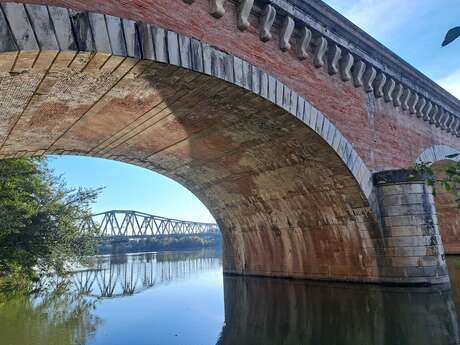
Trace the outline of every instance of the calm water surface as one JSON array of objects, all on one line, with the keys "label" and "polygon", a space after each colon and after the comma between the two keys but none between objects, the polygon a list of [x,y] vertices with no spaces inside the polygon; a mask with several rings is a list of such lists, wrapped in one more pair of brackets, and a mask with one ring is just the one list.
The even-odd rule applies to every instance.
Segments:
[{"label": "calm water surface", "polygon": [[[223,277],[220,256],[217,251],[205,250],[192,252],[150,253],[94,257],[90,266],[72,274],[66,288],[51,288],[45,293],[27,298],[16,298],[0,307],[0,345],[165,345],[292,345],[321,344],[354,345],[391,344],[444,345],[459,344],[460,288],[460,270],[455,268],[455,257],[448,258],[452,287],[443,286],[432,288],[402,288],[361,285],[332,284],[257,278]],[[56,278],[51,283],[56,287],[63,280]]]}]

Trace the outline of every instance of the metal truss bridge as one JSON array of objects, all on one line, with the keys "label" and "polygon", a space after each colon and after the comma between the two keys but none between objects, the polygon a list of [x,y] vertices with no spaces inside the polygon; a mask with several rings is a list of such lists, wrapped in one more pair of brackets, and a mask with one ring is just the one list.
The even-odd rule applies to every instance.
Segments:
[{"label": "metal truss bridge", "polygon": [[92,231],[96,230],[100,239],[111,241],[115,241],[135,239],[142,239],[156,237],[193,236],[220,236],[220,231],[216,223],[203,223],[180,220],[167,218],[130,210],[112,210],[106,212],[95,214],[90,218],[84,221],[82,225],[83,229],[88,231]]}]

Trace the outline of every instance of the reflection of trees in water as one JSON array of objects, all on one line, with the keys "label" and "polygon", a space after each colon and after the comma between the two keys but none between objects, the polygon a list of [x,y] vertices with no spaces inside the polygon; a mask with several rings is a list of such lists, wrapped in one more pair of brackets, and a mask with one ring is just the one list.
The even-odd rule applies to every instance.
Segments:
[{"label": "reflection of trees in water", "polygon": [[[459,340],[456,312],[450,287],[412,288],[401,288],[361,285],[327,284],[284,280],[235,277],[224,277],[225,323],[217,345],[251,345],[255,344],[280,345],[338,344],[343,345],[405,345],[409,344],[426,345],[446,345],[457,344]],[[80,271],[71,277],[72,283],[69,289],[57,289],[29,298],[16,299],[13,303],[7,303],[0,311],[0,344],[30,344],[33,338],[33,345],[63,345],[86,344],[102,321],[91,314],[97,300],[84,295],[89,294],[111,297],[128,295],[178,279],[189,277],[196,273],[221,268],[220,260],[213,255],[168,253],[155,255],[130,255],[120,258],[98,257],[93,270]],[[452,278],[454,287],[460,285]]]},{"label": "reflection of trees in water", "polygon": [[354,344],[393,345],[397,344],[438,345],[446,345],[457,344],[459,340],[456,313],[449,287],[415,288],[400,288],[363,285],[346,285],[311,283],[281,280],[234,277],[224,277],[225,310],[225,323],[218,345],[238,345],[260,344],[279,345],[338,344],[343,345]]},{"label": "reflection of trees in water", "polygon": [[57,284],[44,291],[31,296],[17,296],[0,308],[0,339],[2,344],[30,344],[33,338],[33,345],[65,345],[86,344],[89,339],[95,332],[102,320],[92,314],[96,300],[73,292],[64,284]]},{"label": "reflection of trees in water", "polygon": [[78,272],[66,278],[54,277],[48,278],[45,283],[47,288],[32,296],[11,296],[8,302],[0,307],[0,344],[63,345],[75,345],[86,344],[102,321],[92,313],[99,299],[91,296],[111,297],[131,295],[152,287],[170,282],[174,280],[187,278],[197,273],[220,269],[221,263],[215,252],[211,251],[202,252],[123,255],[114,257],[98,257],[94,259],[94,269]]},{"label": "reflection of trees in water", "polygon": [[221,267],[221,262],[214,251],[198,251],[200,252],[162,253],[149,253],[138,255],[119,255],[107,257],[99,257],[95,259],[94,268],[80,271],[72,274],[72,281],[76,291],[94,296],[108,298],[132,295],[154,287],[160,285],[176,280],[189,278],[193,275],[198,273],[216,270]]}]

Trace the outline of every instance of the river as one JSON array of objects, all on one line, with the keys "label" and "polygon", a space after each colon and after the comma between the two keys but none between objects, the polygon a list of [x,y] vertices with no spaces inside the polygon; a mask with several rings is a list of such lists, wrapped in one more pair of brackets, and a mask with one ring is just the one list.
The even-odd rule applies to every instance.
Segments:
[{"label": "river", "polygon": [[56,277],[49,280],[50,289],[34,296],[14,298],[0,307],[0,345],[259,345],[387,345],[443,345],[460,344],[460,270],[455,263],[458,257],[448,257],[451,286],[409,288],[354,284],[323,283],[292,280],[223,276],[219,251],[208,250],[182,252],[148,253],[92,257],[88,267],[77,270],[67,279]]}]

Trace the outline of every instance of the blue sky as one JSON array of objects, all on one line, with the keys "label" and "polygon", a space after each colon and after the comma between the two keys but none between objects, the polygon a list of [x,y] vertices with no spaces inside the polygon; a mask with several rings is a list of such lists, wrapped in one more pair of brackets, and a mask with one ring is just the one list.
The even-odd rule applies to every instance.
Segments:
[{"label": "blue sky", "polygon": [[[326,0],[327,3],[407,61],[460,99],[460,40],[444,48],[440,46],[446,32],[449,28],[460,25],[460,2],[456,0]],[[69,156],[57,157],[52,156],[49,161],[50,167],[63,176],[70,186],[105,187],[98,201],[93,207],[96,212],[112,209],[132,209],[163,216],[196,221],[212,222],[213,218],[203,204],[189,191],[174,181],[145,169],[122,163],[94,158]]]},{"label": "blue sky", "polygon": [[441,49],[441,44],[448,29],[460,25],[460,2],[456,0],[326,0],[325,2],[393,51],[405,60],[460,99],[460,41],[454,43]]},{"label": "blue sky", "polygon": [[56,174],[61,175],[67,182],[69,186],[100,187],[105,187],[93,209],[96,213],[113,209],[129,209],[153,214],[166,217],[205,222],[214,222],[213,218],[203,204],[188,190],[176,182],[164,176],[143,168],[128,164],[104,159],[78,156],[50,156],[48,160],[49,166]]}]

